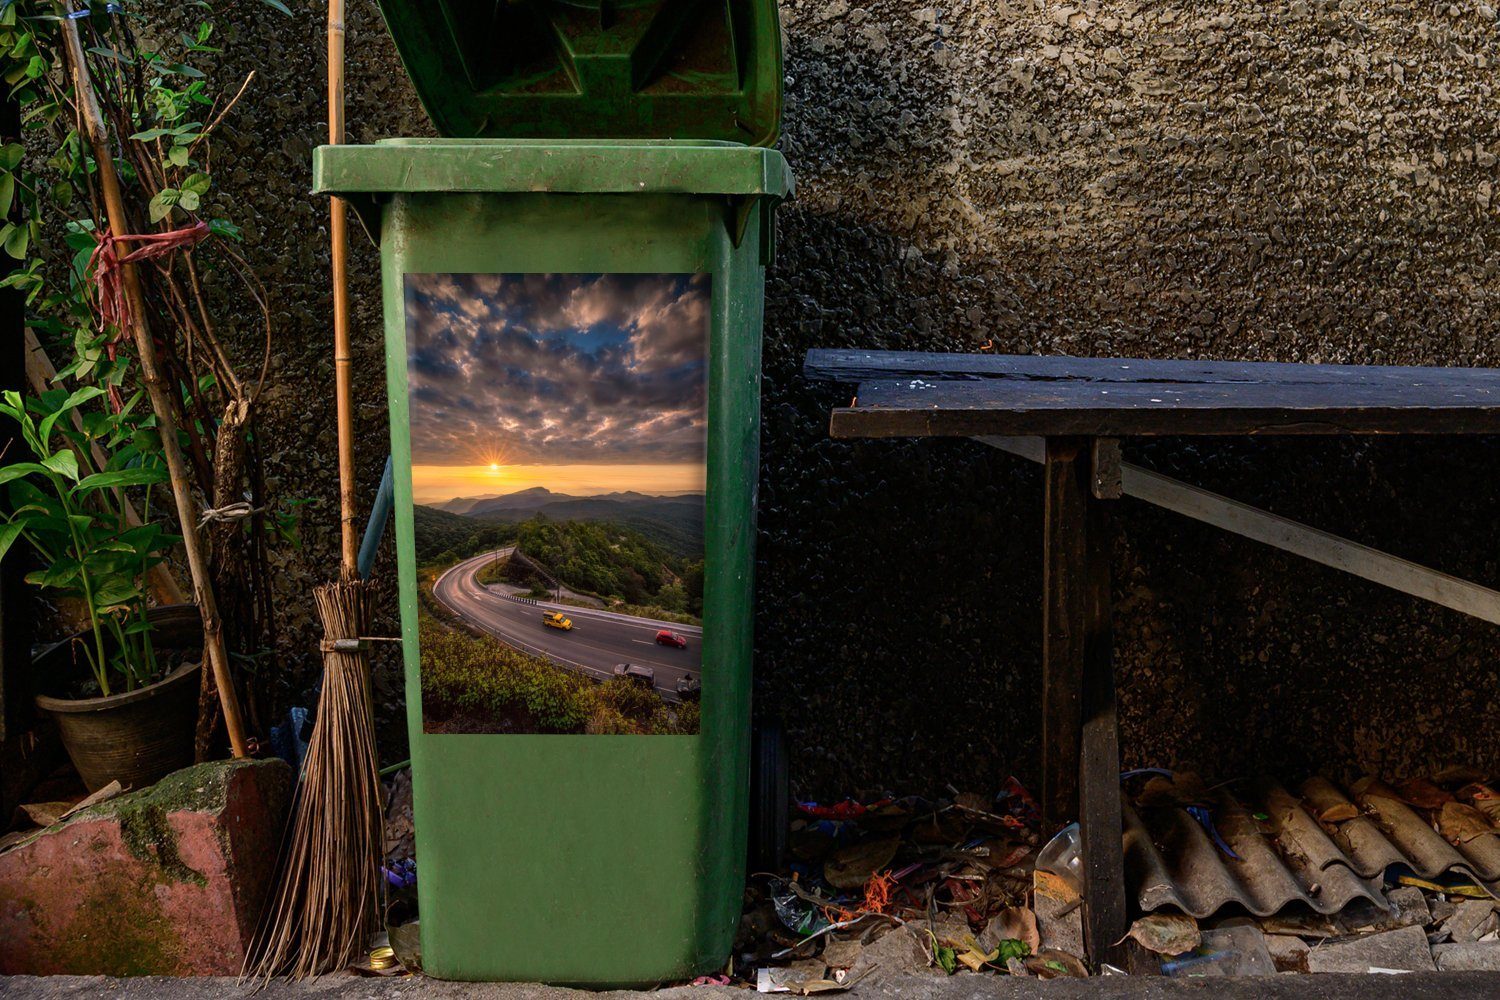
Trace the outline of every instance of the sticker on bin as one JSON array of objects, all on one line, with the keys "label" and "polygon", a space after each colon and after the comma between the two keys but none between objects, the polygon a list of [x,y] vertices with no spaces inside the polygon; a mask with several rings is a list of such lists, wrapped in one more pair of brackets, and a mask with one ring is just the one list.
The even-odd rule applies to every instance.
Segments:
[{"label": "sticker on bin", "polygon": [[703,274],[499,274],[437,273],[405,275],[414,543],[419,582],[419,660],[423,724],[426,733],[697,735],[702,674],[707,384],[710,278]]}]

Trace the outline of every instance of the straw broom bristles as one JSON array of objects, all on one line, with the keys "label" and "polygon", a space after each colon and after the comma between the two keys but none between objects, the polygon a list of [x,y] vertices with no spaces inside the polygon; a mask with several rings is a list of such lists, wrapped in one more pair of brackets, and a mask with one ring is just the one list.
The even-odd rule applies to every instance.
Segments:
[{"label": "straw broom bristles", "polygon": [[379,863],[383,842],[383,814],[373,732],[369,678],[364,651],[334,651],[333,640],[357,640],[366,633],[370,597],[362,580],[328,584],[314,590],[325,633],[324,680],[313,731],[293,805],[293,825],[285,842],[274,899],[267,908],[247,959],[243,975],[266,979],[280,974],[300,978],[341,970],[356,959],[380,921],[382,885]]}]

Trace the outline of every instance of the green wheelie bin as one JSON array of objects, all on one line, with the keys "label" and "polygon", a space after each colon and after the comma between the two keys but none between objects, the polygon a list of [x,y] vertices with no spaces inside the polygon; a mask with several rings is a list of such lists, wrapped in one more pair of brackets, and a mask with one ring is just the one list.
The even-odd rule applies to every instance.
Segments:
[{"label": "green wheelie bin", "polygon": [[380,245],[407,708],[412,757],[423,966],[446,979],[533,981],[600,986],[662,983],[724,967],[738,921],[746,846],[754,517],[758,462],[760,346],[765,268],[773,253],[774,211],[793,183],[775,142],[781,109],[780,31],[774,0],[380,0],[384,16],[419,95],[442,137],[318,148],[314,156],[314,189],[348,200]]}]

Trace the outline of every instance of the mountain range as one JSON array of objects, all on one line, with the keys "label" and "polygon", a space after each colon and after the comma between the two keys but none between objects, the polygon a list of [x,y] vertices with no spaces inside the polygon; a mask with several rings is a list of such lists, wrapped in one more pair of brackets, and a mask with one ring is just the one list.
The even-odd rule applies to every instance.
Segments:
[{"label": "mountain range", "polygon": [[700,558],[703,551],[704,497],[702,493],[659,496],[630,491],[588,496],[578,496],[554,492],[541,486],[508,494],[463,497],[428,506],[441,511],[485,523],[513,523],[540,516],[559,521],[612,522],[633,528],[679,555]]}]

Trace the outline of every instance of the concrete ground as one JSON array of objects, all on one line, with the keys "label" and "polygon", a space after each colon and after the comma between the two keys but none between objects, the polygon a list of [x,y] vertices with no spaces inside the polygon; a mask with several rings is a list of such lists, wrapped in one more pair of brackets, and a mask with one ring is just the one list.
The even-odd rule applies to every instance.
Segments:
[{"label": "concrete ground", "polygon": [[[1500,975],[1492,973],[1423,973],[1406,975],[1284,975],[1233,979],[1217,978],[1180,981],[1154,977],[1108,977],[1089,980],[1039,980],[961,975],[946,980],[929,976],[901,977],[861,983],[845,995],[862,1000],[920,997],[926,1000],[1178,1000],[1445,1000],[1500,997]],[[619,1000],[746,1000],[750,991],[725,987],[675,987],[651,992],[617,991],[596,994],[535,984],[455,983],[419,977],[381,979],[337,976],[296,984],[273,982],[258,992],[231,979],[200,978],[0,977],[0,996],[61,1000],[205,1000],[253,995],[259,1000],[584,1000],[594,996]]]}]

